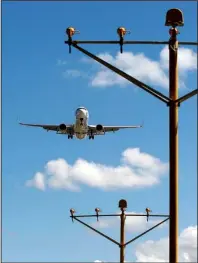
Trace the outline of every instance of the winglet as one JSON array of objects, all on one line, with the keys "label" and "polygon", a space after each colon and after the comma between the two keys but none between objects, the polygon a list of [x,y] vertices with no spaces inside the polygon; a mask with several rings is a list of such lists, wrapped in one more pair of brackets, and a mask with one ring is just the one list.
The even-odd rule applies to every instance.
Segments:
[{"label": "winglet", "polygon": [[27,126],[29,126],[24,123],[19,122],[19,125]]}]

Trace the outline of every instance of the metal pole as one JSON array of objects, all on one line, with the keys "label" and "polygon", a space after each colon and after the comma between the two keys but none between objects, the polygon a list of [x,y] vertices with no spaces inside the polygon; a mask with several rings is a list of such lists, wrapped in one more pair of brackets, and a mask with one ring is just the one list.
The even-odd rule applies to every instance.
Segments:
[{"label": "metal pole", "polygon": [[120,222],[120,263],[124,263],[124,258],[125,242],[124,228],[125,224],[125,216],[124,209],[121,210],[122,212],[120,216],[121,221]]},{"label": "metal pole", "polygon": [[169,41],[169,83],[170,87],[169,94],[171,100],[169,110],[169,136],[170,140],[169,145],[170,154],[169,152],[170,162],[170,176],[169,180],[170,188],[169,204],[170,210],[169,215],[170,213],[169,242],[169,262],[174,263],[178,263],[178,104],[174,101],[178,99],[178,73],[177,56],[178,42],[176,37],[178,32],[176,28],[172,27],[170,30],[171,37]]}]

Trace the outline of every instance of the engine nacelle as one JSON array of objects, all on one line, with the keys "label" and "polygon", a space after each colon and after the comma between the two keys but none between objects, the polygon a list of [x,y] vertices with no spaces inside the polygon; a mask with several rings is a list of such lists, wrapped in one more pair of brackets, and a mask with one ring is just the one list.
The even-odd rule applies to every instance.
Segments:
[{"label": "engine nacelle", "polygon": [[67,127],[65,127],[67,126],[63,123],[59,125],[59,130],[61,131],[65,131]]},{"label": "engine nacelle", "polygon": [[99,125],[96,125],[96,129],[98,132],[102,132],[103,130],[103,126],[101,124],[97,124]]}]

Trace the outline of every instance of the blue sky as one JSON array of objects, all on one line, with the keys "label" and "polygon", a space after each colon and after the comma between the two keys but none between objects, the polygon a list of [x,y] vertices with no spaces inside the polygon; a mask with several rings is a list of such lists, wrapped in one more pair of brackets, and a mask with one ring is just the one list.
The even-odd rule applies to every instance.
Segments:
[{"label": "blue sky", "polygon": [[[139,40],[169,40],[168,28],[164,26],[166,10],[178,7],[183,11],[185,26],[180,29],[179,41],[197,41],[197,20],[196,3],[190,2],[106,2],[81,3],[77,2],[3,2],[2,7],[2,137],[3,166],[2,170],[3,196],[3,261],[92,261],[96,260],[117,261],[119,257],[119,249],[101,237],[90,233],[87,229],[77,223],[73,224],[69,217],[69,210],[72,206],[80,213],[91,213],[98,205],[105,213],[116,212],[119,199],[124,198],[128,200],[128,211],[143,212],[148,205],[154,211],[168,214],[168,172],[160,179],[160,183],[150,187],[134,188],[119,188],[115,191],[105,190],[85,184],[80,185],[81,191],[77,192],[61,189],[48,188],[44,191],[28,187],[24,184],[38,172],[43,172],[47,162],[61,158],[72,166],[79,158],[87,161],[114,167],[119,166],[122,153],[129,148],[140,148],[140,151],[160,159],[164,163],[168,162],[168,108],[159,101],[130,84],[122,86],[118,80],[114,85],[103,87],[91,84],[89,77],[94,78],[102,69],[96,65],[83,61],[84,55],[73,49],[72,54],[68,54],[68,47],[64,44],[65,30],[68,26],[73,26],[80,30],[81,34],[74,37],[76,39],[117,39],[116,28],[122,25],[131,30],[131,34],[126,39]],[[197,139],[197,98],[194,97],[182,104],[179,110],[179,198],[179,230],[181,231],[189,226],[196,225],[196,211]],[[75,109],[83,104],[90,112],[90,123],[109,125],[131,125],[144,123],[144,129],[122,131],[97,138],[93,141],[85,140],[69,140],[65,137],[39,129],[20,127],[18,121],[46,124],[73,123]],[[124,51],[136,54],[141,53],[152,61],[159,62],[163,46],[141,46],[124,46]],[[196,87],[196,69],[189,69],[185,59],[180,61],[184,64],[181,78],[186,87],[179,91],[180,96]],[[126,260],[135,260],[134,251],[137,244],[149,239],[157,240],[168,235],[168,226],[155,230],[127,248]],[[85,48],[96,54],[110,54],[114,59],[119,49],[117,46],[99,45],[86,45]],[[112,227],[102,230],[118,238],[119,228]],[[150,84],[166,94],[168,90],[156,82],[151,77]],[[69,70],[78,72],[80,77],[68,75]],[[141,73],[145,70],[142,64],[138,66]],[[196,48],[190,48],[195,52]]]}]

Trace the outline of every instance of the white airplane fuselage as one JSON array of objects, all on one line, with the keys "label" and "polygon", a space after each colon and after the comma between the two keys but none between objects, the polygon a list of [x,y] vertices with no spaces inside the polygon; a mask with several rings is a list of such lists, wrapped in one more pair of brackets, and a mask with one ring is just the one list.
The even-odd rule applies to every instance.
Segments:
[{"label": "white airplane fuselage", "polygon": [[87,135],[88,129],[88,125],[89,113],[87,109],[83,107],[81,107],[77,109],[75,115],[76,118],[74,126],[74,135],[79,139],[84,139]]}]

